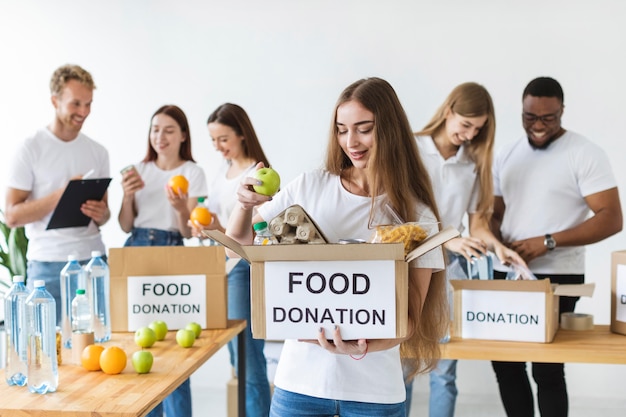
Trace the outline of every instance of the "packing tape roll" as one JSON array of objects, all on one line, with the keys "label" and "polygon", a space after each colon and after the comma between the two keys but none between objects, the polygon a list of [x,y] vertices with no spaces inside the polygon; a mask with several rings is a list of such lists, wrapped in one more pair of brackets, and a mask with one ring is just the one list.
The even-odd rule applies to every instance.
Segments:
[{"label": "packing tape roll", "polygon": [[594,326],[593,320],[593,316],[589,314],[567,312],[561,314],[561,318],[560,327],[565,330],[592,330]]}]

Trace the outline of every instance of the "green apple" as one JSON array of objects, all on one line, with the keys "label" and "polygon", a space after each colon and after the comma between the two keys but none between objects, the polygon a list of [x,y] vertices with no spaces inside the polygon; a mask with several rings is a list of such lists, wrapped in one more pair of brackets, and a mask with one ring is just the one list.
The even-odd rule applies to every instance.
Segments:
[{"label": "green apple", "polygon": [[138,374],[142,374],[149,373],[152,367],[154,359],[152,353],[146,350],[141,350],[133,353],[131,359],[132,365],[135,370]]},{"label": "green apple", "polygon": [[202,328],[200,324],[196,322],[191,322],[186,325],[185,328],[194,332],[196,338],[200,337],[202,330]]},{"label": "green apple", "polygon": [[155,343],[156,339],[156,335],[154,331],[150,327],[144,326],[136,330],[134,338],[136,344],[142,348],[146,348],[151,347]]},{"label": "green apple", "polygon": [[195,340],[195,335],[194,331],[187,329],[179,329],[176,334],[176,340],[178,344],[182,347],[187,348],[191,347],[194,344]]},{"label": "green apple", "polygon": [[157,341],[161,341],[165,339],[168,329],[167,325],[164,321],[158,320],[152,322],[147,326],[150,328],[155,332],[156,338]]},{"label": "green apple", "polygon": [[270,167],[266,167],[256,170],[253,177],[263,182],[261,185],[254,185],[253,187],[256,192],[263,195],[269,196],[273,196],[279,190],[280,186],[280,176],[275,170]]}]

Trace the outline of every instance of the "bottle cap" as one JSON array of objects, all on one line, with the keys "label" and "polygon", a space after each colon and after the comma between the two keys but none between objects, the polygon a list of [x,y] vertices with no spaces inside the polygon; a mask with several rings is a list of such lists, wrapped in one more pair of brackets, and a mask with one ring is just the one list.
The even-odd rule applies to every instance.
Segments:
[{"label": "bottle cap", "polygon": [[34,287],[36,288],[45,287],[45,281],[43,280],[35,280],[34,283]]},{"label": "bottle cap", "polygon": [[267,222],[263,221],[261,222],[256,223],[253,225],[253,229],[256,231],[266,228],[267,228]]},{"label": "bottle cap", "polygon": [[205,197],[198,197],[197,200],[197,202],[201,204],[204,203],[205,199]]},{"label": "bottle cap", "polygon": [[70,261],[76,261],[77,259],[77,258],[76,254],[70,254],[67,256],[67,260]]},{"label": "bottle cap", "polygon": [[23,282],[25,281],[25,277],[21,275],[16,275],[14,276],[13,277],[12,282],[16,283],[19,282]]},{"label": "bottle cap", "polygon": [[101,251],[95,250],[93,251],[91,251],[91,255],[92,259],[94,257],[101,257],[102,255]]},{"label": "bottle cap", "polygon": [[85,293],[85,289],[77,289],[76,292],[77,295],[84,295]]}]

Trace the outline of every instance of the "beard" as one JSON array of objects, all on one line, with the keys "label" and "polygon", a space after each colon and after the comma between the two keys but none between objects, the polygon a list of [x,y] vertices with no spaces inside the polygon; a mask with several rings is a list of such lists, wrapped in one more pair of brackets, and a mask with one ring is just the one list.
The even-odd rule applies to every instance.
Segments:
[{"label": "beard", "polygon": [[550,138],[540,145],[535,144],[528,135],[527,139],[530,146],[535,150],[544,150],[548,148],[550,144],[554,142],[555,140],[559,138],[565,133],[565,129],[562,128],[553,135]]}]

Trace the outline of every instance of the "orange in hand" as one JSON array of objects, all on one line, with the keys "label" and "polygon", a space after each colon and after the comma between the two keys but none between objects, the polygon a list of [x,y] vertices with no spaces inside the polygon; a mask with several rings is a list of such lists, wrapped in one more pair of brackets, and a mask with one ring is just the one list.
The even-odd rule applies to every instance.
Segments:
[{"label": "orange in hand", "polygon": [[197,223],[203,226],[209,226],[212,221],[212,215],[210,211],[205,207],[201,206],[196,206],[192,211],[190,215],[190,219],[192,223]]},{"label": "orange in hand", "polygon": [[187,194],[188,190],[189,183],[187,179],[182,175],[176,175],[171,178],[168,182],[169,188],[170,186],[174,193],[178,195],[179,191],[180,190],[183,194]]},{"label": "orange in hand", "polygon": [[99,363],[101,368],[104,373],[112,375],[121,373],[125,369],[127,362],[127,356],[124,350],[119,347],[115,346],[110,346],[103,350],[100,356]]},{"label": "orange in hand", "polygon": [[84,368],[89,371],[97,371],[101,370],[100,363],[100,357],[105,348],[101,345],[92,344],[85,347],[81,354],[81,363]]}]

